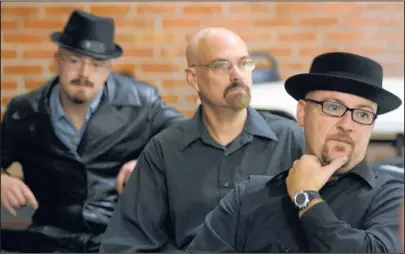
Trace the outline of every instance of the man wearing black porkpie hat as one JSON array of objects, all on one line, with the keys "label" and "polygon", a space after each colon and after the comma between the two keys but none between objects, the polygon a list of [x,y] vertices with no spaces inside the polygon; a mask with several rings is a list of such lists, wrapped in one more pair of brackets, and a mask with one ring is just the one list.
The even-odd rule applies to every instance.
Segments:
[{"label": "man wearing black porkpie hat", "polygon": [[[63,31],[52,33],[51,38],[59,46],[54,58],[58,76],[37,90],[14,98],[10,102],[1,123],[1,205],[14,215],[16,208],[31,204],[36,209],[31,226],[25,232],[1,230],[2,249],[20,252],[98,252],[100,234],[104,232],[124,183],[134,167],[135,161],[149,140],[156,134],[170,125],[185,118],[173,108],[169,108],[161,99],[156,88],[111,71],[111,60],[120,57],[123,53],[121,47],[114,43],[114,19],[96,16],[82,11],[73,11]],[[6,169],[15,161],[20,162],[23,168],[24,177],[23,181],[7,175]]]},{"label": "man wearing black porkpie hat", "polygon": [[370,168],[364,160],[376,117],[395,109],[402,103],[398,97],[382,88],[383,70],[377,62],[362,56],[339,52],[322,54],[315,58],[311,67],[310,73],[296,75],[288,79],[285,84],[286,91],[298,101],[297,112],[297,122],[304,127],[306,154],[292,164],[291,168],[274,176],[252,176],[222,199],[216,209],[207,215],[204,225],[188,248],[189,251],[234,252],[294,252],[389,253],[400,252],[399,223],[398,216],[404,193],[404,181]]}]

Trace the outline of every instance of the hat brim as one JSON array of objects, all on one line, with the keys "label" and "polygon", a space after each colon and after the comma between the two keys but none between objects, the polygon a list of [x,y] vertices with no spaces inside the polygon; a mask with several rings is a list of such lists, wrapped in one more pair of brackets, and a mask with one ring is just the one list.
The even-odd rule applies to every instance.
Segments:
[{"label": "hat brim", "polygon": [[117,58],[121,56],[123,52],[122,48],[117,44],[115,44],[115,46],[114,50],[105,54],[101,54],[96,52],[93,52],[86,50],[74,47],[73,47],[62,42],[60,39],[62,32],[55,32],[50,35],[51,40],[59,45],[64,48],[68,50],[88,56],[100,59],[107,60],[113,59]]},{"label": "hat brim", "polygon": [[286,80],[285,85],[286,91],[296,100],[304,99],[308,92],[318,90],[325,90],[336,91],[356,95],[370,100],[376,103],[378,106],[377,114],[383,114],[392,111],[399,107],[402,103],[401,99],[394,94],[382,88],[357,80],[345,77],[325,74],[307,73],[305,74],[301,74],[295,75]]}]

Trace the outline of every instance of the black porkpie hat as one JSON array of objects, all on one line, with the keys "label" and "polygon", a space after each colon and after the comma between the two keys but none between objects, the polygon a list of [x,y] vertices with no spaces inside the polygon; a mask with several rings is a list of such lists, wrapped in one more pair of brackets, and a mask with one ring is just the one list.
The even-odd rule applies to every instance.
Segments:
[{"label": "black porkpie hat", "polygon": [[383,114],[398,108],[402,103],[401,99],[392,93],[386,90],[382,87],[383,73],[383,69],[381,65],[373,60],[366,57],[350,53],[338,52],[333,52],[317,56],[313,61],[309,73],[295,75],[287,79],[285,83],[285,89],[296,100],[304,99],[308,92],[318,90],[327,90],[343,92],[359,96],[375,102],[378,106],[377,114]]},{"label": "black porkpie hat", "polygon": [[51,39],[65,49],[85,55],[100,59],[111,59],[120,57],[123,53],[122,49],[119,45],[114,43],[114,37],[115,31],[114,20],[111,18],[98,16],[79,10],[74,10],[72,13],[63,31],[64,32],[55,32],[50,35]]}]

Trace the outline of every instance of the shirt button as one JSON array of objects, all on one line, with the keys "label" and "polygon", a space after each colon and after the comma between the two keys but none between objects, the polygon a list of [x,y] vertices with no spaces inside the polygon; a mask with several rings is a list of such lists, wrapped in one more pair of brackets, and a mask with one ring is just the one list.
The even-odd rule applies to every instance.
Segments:
[{"label": "shirt button", "polygon": [[226,182],[222,185],[227,188],[231,185],[227,182]]}]

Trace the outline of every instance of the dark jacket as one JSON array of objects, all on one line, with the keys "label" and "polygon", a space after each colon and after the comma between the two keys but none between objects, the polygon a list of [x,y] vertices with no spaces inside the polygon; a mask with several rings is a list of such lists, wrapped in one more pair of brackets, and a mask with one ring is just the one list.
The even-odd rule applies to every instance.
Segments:
[{"label": "dark jacket", "polygon": [[108,78],[101,103],[96,111],[89,121],[85,132],[77,150],[78,156],[71,152],[56,136],[51,126],[49,111],[49,95],[52,87],[58,82],[57,78],[35,91],[13,98],[9,104],[1,124],[1,170],[7,169],[15,160],[23,165],[24,180],[37,198],[39,206],[33,217],[33,225],[50,225],[72,232],[79,232],[86,228],[92,228],[93,233],[101,233],[105,228],[114,209],[118,196],[115,184],[116,176],[124,163],[137,158],[149,140],[156,134],[166,127],[186,118],[174,109],[167,106],[161,99],[156,88],[148,84],[137,82],[130,78],[112,72]]}]

